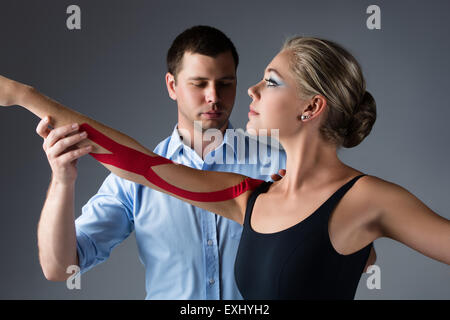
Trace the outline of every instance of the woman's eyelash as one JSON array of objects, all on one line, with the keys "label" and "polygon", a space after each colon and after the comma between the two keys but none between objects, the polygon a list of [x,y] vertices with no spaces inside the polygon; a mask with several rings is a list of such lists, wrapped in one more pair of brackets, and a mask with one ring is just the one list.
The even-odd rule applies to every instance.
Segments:
[{"label": "woman's eyelash", "polygon": [[274,80],[270,79],[264,79],[269,87],[273,87],[278,86],[278,82],[277,84]]}]

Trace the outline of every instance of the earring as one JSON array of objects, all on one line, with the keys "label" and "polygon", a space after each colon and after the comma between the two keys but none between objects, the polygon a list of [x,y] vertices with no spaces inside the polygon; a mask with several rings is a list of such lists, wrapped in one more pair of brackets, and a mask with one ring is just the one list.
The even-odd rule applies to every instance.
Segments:
[{"label": "earring", "polygon": [[311,117],[308,115],[302,115],[301,118],[301,120],[309,119]]}]

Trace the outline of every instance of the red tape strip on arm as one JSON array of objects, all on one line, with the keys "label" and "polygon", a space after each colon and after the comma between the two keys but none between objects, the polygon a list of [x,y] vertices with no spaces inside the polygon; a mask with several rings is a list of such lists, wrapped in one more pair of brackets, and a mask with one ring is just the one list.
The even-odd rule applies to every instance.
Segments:
[{"label": "red tape strip on arm", "polygon": [[144,176],[148,181],[166,191],[192,201],[205,202],[213,202],[229,200],[236,197],[249,190],[253,190],[261,184],[263,180],[247,178],[237,185],[222,190],[211,192],[194,192],[182,189],[168,183],[154,172],[151,167],[164,164],[176,164],[172,161],[160,156],[150,156],[141,152],[118,143],[108,137],[84,122],[80,125],[80,129],[87,132],[89,139],[111,152],[111,154],[106,154],[90,153],[97,161],[117,167],[124,170]]}]

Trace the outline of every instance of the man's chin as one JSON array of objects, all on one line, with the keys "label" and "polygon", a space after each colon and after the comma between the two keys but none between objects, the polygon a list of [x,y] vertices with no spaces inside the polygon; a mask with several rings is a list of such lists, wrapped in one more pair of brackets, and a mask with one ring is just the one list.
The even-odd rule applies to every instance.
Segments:
[{"label": "man's chin", "polygon": [[216,119],[199,119],[196,121],[201,121],[203,130],[214,129],[220,130],[221,129],[227,124],[228,119],[218,118],[214,118]]}]

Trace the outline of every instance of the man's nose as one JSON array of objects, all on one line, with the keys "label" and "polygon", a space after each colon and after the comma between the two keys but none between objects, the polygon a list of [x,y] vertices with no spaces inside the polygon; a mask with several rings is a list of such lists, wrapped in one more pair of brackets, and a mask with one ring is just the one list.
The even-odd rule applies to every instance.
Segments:
[{"label": "man's nose", "polygon": [[206,93],[206,99],[208,103],[217,103],[219,100],[219,94],[216,86],[214,85],[212,85],[208,87]]}]

